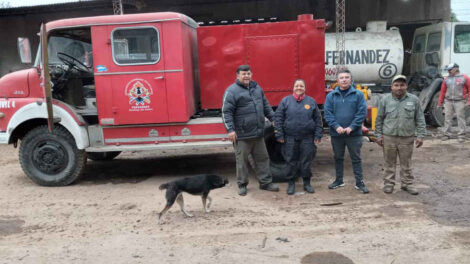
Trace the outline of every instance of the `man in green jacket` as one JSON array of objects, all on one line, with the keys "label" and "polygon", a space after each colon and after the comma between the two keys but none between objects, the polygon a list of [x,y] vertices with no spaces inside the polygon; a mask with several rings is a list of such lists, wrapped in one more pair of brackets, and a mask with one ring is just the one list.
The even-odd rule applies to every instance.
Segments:
[{"label": "man in green jacket", "polygon": [[412,173],[411,161],[414,142],[417,149],[423,145],[423,139],[426,134],[426,126],[424,116],[418,97],[412,94],[406,92],[407,88],[406,77],[402,75],[397,75],[392,80],[392,93],[384,96],[379,102],[375,128],[375,134],[377,138],[377,143],[383,147],[384,162],[384,192],[388,194],[393,192],[396,181],[395,176],[397,155],[399,157],[400,165],[401,189],[413,195],[417,195],[419,192],[413,185],[414,177]]}]

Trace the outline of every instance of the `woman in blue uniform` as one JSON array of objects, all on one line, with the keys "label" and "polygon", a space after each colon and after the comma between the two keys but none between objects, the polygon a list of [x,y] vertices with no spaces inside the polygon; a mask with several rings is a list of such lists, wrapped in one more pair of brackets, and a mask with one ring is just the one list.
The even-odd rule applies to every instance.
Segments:
[{"label": "woman in blue uniform", "polygon": [[287,174],[288,183],[287,194],[291,195],[295,193],[295,182],[298,177],[303,177],[304,189],[306,192],[313,193],[314,189],[309,182],[312,175],[311,166],[316,153],[316,144],[320,143],[322,135],[322,122],[321,115],[315,100],[311,97],[305,94],[306,89],[305,80],[299,79],[293,83],[293,94],[283,98],[275,113],[275,120],[274,124],[276,140],[282,144],[281,150],[288,167],[288,176]]}]

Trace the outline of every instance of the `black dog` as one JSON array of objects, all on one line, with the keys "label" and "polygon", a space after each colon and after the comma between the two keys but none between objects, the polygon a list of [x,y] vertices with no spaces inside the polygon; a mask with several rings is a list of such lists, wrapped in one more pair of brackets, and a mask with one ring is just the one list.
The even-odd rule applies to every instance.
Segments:
[{"label": "black dog", "polygon": [[[166,199],[167,203],[163,210],[158,214],[159,221],[165,212],[169,210],[176,200],[180,207],[182,212],[189,217],[194,216],[185,211],[184,206],[184,202],[182,192],[186,192],[193,195],[202,195],[202,200],[203,206],[206,213],[210,212],[209,208],[211,204],[212,200],[208,195],[211,190],[214,189],[223,187],[228,183],[228,179],[215,175],[204,174],[195,176],[191,177],[188,177],[176,180],[160,185],[159,189],[161,190],[166,189]],[[208,203],[206,207],[206,200],[208,200]]]}]

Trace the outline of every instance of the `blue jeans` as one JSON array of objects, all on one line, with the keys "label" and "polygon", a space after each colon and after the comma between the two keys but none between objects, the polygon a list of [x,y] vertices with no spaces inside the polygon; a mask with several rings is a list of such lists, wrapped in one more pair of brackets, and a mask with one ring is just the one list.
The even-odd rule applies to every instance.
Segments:
[{"label": "blue jeans", "polygon": [[339,137],[331,137],[331,142],[334,154],[336,177],[336,182],[343,182],[344,166],[344,160],[345,148],[347,146],[350,157],[352,161],[352,166],[357,186],[362,185],[363,183],[363,177],[362,162],[360,152],[362,145],[362,136],[343,137],[341,136]]}]

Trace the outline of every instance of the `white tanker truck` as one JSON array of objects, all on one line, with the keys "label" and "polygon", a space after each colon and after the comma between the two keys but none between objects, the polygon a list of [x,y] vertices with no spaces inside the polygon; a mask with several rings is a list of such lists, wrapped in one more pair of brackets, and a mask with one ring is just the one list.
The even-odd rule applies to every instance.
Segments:
[{"label": "white tanker truck", "polygon": [[[420,97],[422,107],[431,124],[443,127],[444,121],[443,109],[437,109],[437,103],[443,78],[448,73],[442,70],[444,66],[452,62],[460,64],[460,72],[470,74],[470,22],[443,22],[419,28],[414,33],[412,48],[409,52],[410,56],[409,68],[410,75],[408,79],[408,91]],[[345,54],[339,54],[336,50],[336,38],[334,33],[327,33],[325,39],[325,67],[326,81],[335,82],[336,66],[340,59],[344,59],[344,64],[351,70],[355,83],[368,86],[372,92],[372,100],[368,103],[375,105],[379,96],[373,96],[390,91],[391,78],[397,74],[401,74],[403,70],[405,52],[403,46],[402,38],[398,28],[392,27],[387,30],[386,21],[374,21],[367,23],[365,32],[359,28],[354,32],[345,32]],[[467,124],[470,120],[470,109],[467,109]]]}]

